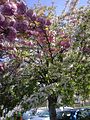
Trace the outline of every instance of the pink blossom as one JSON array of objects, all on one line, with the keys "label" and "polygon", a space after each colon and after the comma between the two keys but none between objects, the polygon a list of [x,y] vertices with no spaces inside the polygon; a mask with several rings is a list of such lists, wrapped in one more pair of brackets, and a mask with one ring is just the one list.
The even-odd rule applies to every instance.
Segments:
[{"label": "pink blossom", "polygon": [[69,48],[70,46],[70,42],[67,40],[62,40],[64,41],[60,41],[59,44],[60,45],[64,47],[65,48]]}]

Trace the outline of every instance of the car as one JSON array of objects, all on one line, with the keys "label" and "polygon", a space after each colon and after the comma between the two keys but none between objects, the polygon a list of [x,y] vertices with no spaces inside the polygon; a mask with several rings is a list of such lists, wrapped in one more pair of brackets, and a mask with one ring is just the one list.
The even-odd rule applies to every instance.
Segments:
[{"label": "car", "polygon": [[57,114],[57,120],[76,120],[74,119],[75,117],[75,116],[77,109],[67,109],[69,110],[58,111]]},{"label": "car", "polygon": [[31,117],[35,116],[36,112],[36,109],[31,109],[29,110],[25,112],[24,112],[22,116],[23,120],[30,120]]},{"label": "car", "polygon": [[[57,120],[90,120],[90,109],[89,108],[85,108],[71,109],[64,109],[62,112],[62,110],[58,108],[57,110],[56,108]],[[23,120],[50,120],[49,112],[48,108],[40,108],[35,111],[34,112],[36,113],[32,114],[34,113],[30,111],[34,111],[32,110],[31,110],[27,112],[26,113],[26,119],[24,115]]]},{"label": "car", "polygon": [[86,108],[81,109],[83,108],[79,108],[77,109],[65,110],[57,113],[58,115],[58,116],[57,120],[90,120],[90,109]]},{"label": "car", "polygon": [[31,117],[32,120],[50,120],[49,113],[48,109],[44,109],[44,110],[36,112],[36,115]]},{"label": "car", "polygon": [[81,108],[80,110],[79,108],[79,112],[77,114],[77,120],[90,120],[90,108]]},{"label": "car", "polygon": [[[24,119],[27,120],[50,120],[49,111],[47,108],[43,109],[39,109],[41,108],[37,109],[37,111],[35,115],[30,115],[28,119]],[[60,109],[56,109],[57,114],[59,111],[62,111]]]},{"label": "car", "polygon": [[23,113],[23,120],[43,120],[41,119],[46,120],[50,120],[49,117],[49,112],[47,108],[46,107],[42,107],[37,109],[35,108],[36,109],[32,109],[28,111]]}]

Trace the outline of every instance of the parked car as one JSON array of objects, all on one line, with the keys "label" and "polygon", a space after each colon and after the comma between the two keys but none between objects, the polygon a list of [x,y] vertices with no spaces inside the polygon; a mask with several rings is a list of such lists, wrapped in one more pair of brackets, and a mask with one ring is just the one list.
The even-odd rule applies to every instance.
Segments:
[{"label": "parked car", "polygon": [[[61,109],[56,109],[57,116],[57,120],[90,120],[90,109],[86,108],[82,109],[68,109],[61,111]],[[27,112],[26,113],[26,118],[24,114],[23,116],[23,120],[50,120],[49,112],[47,108],[40,108],[36,110],[38,111],[34,114],[31,114],[34,112],[30,112],[33,110],[31,110]]]},{"label": "parked car", "polygon": [[36,109],[31,109],[23,113],[23,117],[22,115],[23,120],[30,120],[31,118],[31,117],[35,116],[36,112]]},{"label": "parked car", "polygon": [[75,115],[77,110],[79,109],[70,109],[68,110],[58,111],[57,114],[57,120],[77,120],[75,119],[74,119],[76,115]]},{"label": "parked car", "polygon": [[90,109],[86,108],[82,109],[75,109],[62,111],[57,113],[58,117],[57,115],[57,120],[90,120]]},{"label": "parked car", "polygon": [[77,114],[77,120],[90,120],[90,108],[81,108],[80,110],[79,108],[79,112]]},{"label": "parked car", "polygon": [[32,117],[32,120],[50,120],[49,113],[48,109],[44,109],[46,110],[38,111],[34,117]]},{"label": "parked car", "polygon": [[49,117],[49,112],[47,108],[41,107],[43,108],[33,109],[32,109],[24,113],[23,114],[23,120],[50,120]]}]

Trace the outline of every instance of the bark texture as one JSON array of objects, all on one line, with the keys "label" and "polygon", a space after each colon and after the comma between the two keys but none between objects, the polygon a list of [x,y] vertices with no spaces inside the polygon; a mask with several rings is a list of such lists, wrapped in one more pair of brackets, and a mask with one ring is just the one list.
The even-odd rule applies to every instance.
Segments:
[{"label": "bark texture", "polygon": [[57,97],[54,95],[49,95],[48,98],[48,105],[50,116],[50,120],[57,120],[56,117],[56,109]]}]

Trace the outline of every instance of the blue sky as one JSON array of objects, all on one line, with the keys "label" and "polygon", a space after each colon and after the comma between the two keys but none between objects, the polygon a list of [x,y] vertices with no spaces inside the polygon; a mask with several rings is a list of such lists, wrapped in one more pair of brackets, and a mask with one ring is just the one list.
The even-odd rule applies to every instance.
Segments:
[{"label": "blue sky", "polygon": [[[63,11],[64,5],[66,0],[54,0],[55,2],[56,10],[57,14],[61,13],[62,9]],[[34,4],[35,4],[39,1],[37,0],[25,0],[28,6],[33,8]],[[53,0],[41,0],[42,5],[49,5],[47,6],[51,5],[51,1]],[[78,6],[82,6],[86,5],[87,1],[88,0],[79,0],[78,5]]]}]

